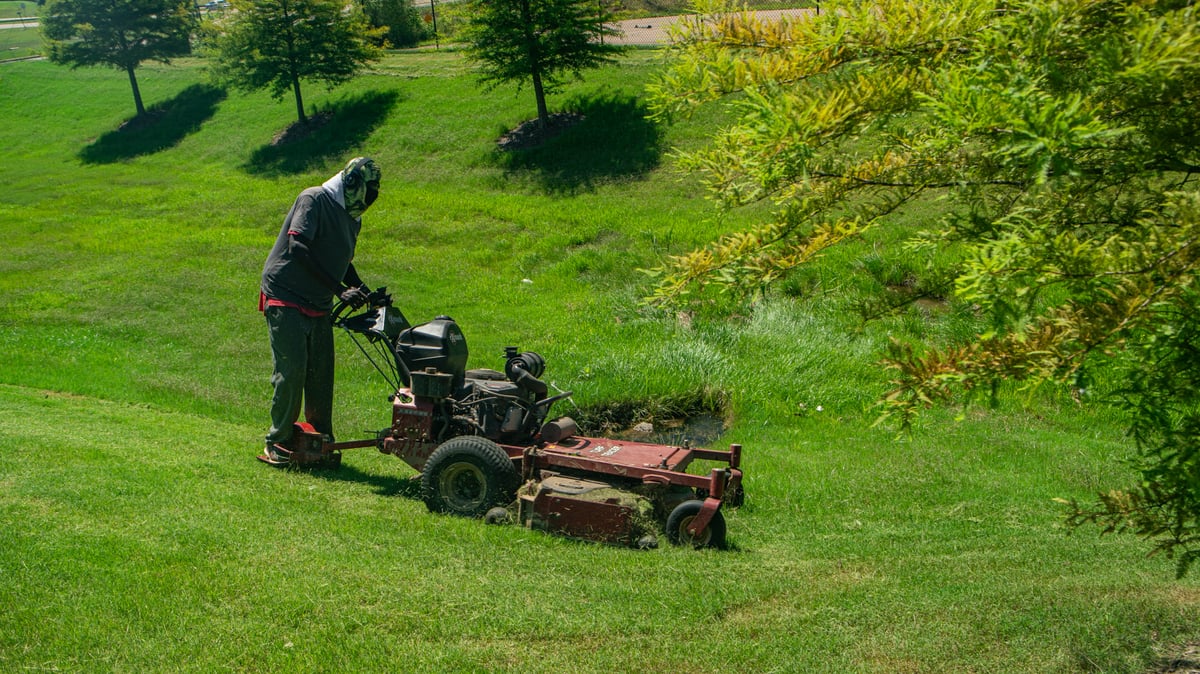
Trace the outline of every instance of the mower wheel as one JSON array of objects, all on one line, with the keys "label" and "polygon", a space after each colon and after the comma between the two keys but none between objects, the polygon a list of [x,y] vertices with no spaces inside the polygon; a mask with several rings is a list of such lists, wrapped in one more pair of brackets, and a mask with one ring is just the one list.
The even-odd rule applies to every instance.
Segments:
[{"label": "mower wheel", "polygon": [[725,548],[726,525],[722,512],[717,509],[704,532],[698,537],[694,536],[687,531],[688,527],[699,514],[703,505],[703,501],[697,500],[690,500],[682,503],[673,509],[667,520],[666,527],[666,533],[669,540],[676,545],[688,545],[695,548]]},{"label": "mower wheel", "polygon": [[491,507],[506,505],[514,499],[519,482],[519,476],[513,462],[497,444],[481,436],[460,436],[448,440],[436,449],[425,464],[421,478],[423,499],[430,511],[476,518],[482,517]]},{"label": "mower wheel", "polygon": [[497,525],[506,524],[510,522],[512,518],[508,509],[500,506],[497,506],[490,509],[485,513],[484,518],[485,523]]}]

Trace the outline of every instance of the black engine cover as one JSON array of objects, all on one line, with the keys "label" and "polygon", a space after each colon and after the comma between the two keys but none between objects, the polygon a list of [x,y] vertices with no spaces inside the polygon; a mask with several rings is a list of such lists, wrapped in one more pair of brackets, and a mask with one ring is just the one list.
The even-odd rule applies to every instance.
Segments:
[{"label": "black engine cover", "polygon": [[397,339],[395,348],[398,355],[408,367],[410,372],[420,372],[432,367],[441,372],[454,376],[453,385],[456,389],[463,384],[468,356],[468,348],[465,337],[458,325],[453,319],[444,316],[402,332]]}]

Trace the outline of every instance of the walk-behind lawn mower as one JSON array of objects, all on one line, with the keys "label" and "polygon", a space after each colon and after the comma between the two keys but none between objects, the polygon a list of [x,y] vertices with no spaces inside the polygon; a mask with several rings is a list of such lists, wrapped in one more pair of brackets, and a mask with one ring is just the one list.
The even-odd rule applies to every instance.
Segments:
[{"label": "walk-behind lawn mower", "polygon": [[[553,532],[570,537],[636,547],[655,547],[661,530],[673,544],[723,548],[727,529],[721,506],[738,507],[743,499],[740,445],[732,444],[728,451],[635,442],[582,436],[571,417],[549,417],[552,405],[571,396],[570,391],[551,394],[542,377],[546,364],[539,354],[507,347],[504,372],[488,369],[466,369],[469,348],[457,322],[446,316],[412,327],[383,288],[371,293],[366,307],[357,313],[341,303],[333,311],[334,324],[346,331],[365,356],[391,384],[392,423],[372,438],[334,443],[300,422],[289,442],[275,448],[293,467],[339,466],[343,449],[372,447],[397,457],[420,472],[422,497],[430,511],[486,519],[490,524],[515,520],[528,528]],[[707,475],[689,474],[686,470],[695,459],[714,463]]]}]

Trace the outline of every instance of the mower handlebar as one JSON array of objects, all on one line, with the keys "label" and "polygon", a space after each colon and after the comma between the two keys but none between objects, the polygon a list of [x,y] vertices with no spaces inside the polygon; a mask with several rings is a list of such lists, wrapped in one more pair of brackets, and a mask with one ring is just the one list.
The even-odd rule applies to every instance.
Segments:
[{"label": "mower handlebar", "polygon": [[[368,292],[366,304],[357,306],[364,306],[368,308],[373,308],[383,306],[390,306],[392,302],[392,297],[387,292],[386,287],[382,287]],[[339,298],[335,303],[331,315],[331,320],[336,323],[341,315],[348,309],[352,310],[358,308],[350,303],[344,301]]]}]

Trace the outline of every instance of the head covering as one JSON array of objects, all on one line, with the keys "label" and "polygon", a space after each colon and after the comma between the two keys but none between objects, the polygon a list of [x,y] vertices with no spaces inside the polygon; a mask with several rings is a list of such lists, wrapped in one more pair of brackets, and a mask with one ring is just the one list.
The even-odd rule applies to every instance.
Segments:
[{"label": "head covering", "polygon": [[343,170],[335,174],[322,184],[322,188],[340,205],[347,210],[352,217],[359,218],[377,195],[381,173],[378,167],[371,158],[359,157],[350,161]]},{"label": "head covering", "polygon": [[340,206],[345,207],[342,191],[342,173],[339,171],[323,183],[322,187],[329,196]]},{"label": "head covering", "polygon": [[373,203],[378,194],[381,171],[372,159],[365,157],[357,157],[349,162],[340,174],[343,200],[343,205],[351,216],[357,218]]}]

